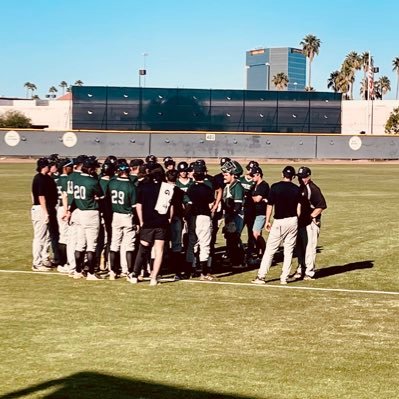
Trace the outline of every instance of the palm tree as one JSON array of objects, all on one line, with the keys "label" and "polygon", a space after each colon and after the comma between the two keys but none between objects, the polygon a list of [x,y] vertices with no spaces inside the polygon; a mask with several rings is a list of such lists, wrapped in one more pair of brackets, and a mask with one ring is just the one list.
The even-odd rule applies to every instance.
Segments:
[{"label": "palm tree", "polygon": [[68,86],[68,83],[65,81],[61,81],[59,85],[60,88],[62,88],[62,92],[63,96],[65,94],[65,90]]},{"label": "palm tree", "polygon": [[355,75],[356,71],[361,69],[362,65],[362,58],[356,52],[352,51],[345,58],[343,66],[342,71],[347,74],[350,82],[350,99],[353,99],[353,88],[355,79]]},{"label": "palm tree", "polygon": [[48,93],[54,93],[58,92],[57,88],[55,86],[51,86],[48,91],[50,92]]},{"label": "palm tree", "polygon": [[308,84],[308,87],[311,88],[311,64],[314,58],[314,56],[318,54],[321,42],[317,37],[311,34],[306,35],[300,43],[301,47],[302,45],[303,52],[309,60]]},{"label": "palm tree", "polygon": [[375,92],[375,94],[376,98],[383,99],[383,95],[384,95],[389,91],[391,90],[390,79],[386,76],[381,76],[378,80],[374,82]]},{"label": "palm tree", "polygon": [[29,98],[29,90],[31,93],[31,95],[33,95],[33,91],[36,90],[37,90],[37,86],[35,84],[30,82],[27,82],[24,84],[24,88],[25,86],[27,91],[26,94],[26,98]]},{"label": "palm tree", "polygon": [[399,57],[395,57],[393,61],[393,71],[396,71],[397,75],[397,79],[396,96],[396,100],[398,100],[399,86]]},{"label": "palm tree", "polygon": [[341,73],[337,70],[331,73],[330,72],[330,76],[328,79],[327,83],[327,87],[328,89],[332,88],[335,93],[339,92],[340,91],[338,83],[338,79],[340,74]]},{"label": "palm tree", "polygon": [[76,80],[78,81],[75,81],[74,85],[79,86],[83,86],[84,82],[80,80]]},{"label": "palm tree", "polygon": [[272,81],[277,90],[283,90],[286,88],[287,88],[289,81],[287,74],[283,73],[285,72],[280,72],[272,78]]}]

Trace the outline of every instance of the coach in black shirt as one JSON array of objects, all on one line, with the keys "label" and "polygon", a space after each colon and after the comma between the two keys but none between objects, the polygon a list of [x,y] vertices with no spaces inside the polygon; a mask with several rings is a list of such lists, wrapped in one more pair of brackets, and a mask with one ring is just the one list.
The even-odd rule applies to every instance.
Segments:
[{"label": "coach in black shirt", "polygon": [[[283,179],[279,182],[272,185],[269,194],[266,215],[266,228],[269,232],[269,236],[266,244],[266,248],[257,277],[253,282],[256,284],[264,284],[266,275],[271,266],[274,254],[278,249],[282,241],[284,248],[284,258],[283,267],[280,279],[280,284],[286,284],[290,273],[293,252],[296,242],[298,227],[298,216],[300,213],[300,199],[301,199],[299,187],[292,183],[293,178],[295,178],[295,169],[291,166],[287,166],[282,170]],[[272,226],[270,219],[274,207],[274,220]]]},{"label": "coach in black shirt", "polygon": [[50,270],[46,267],[51,265],[48,259],[48,236],[50,237],[54,259],[54,263],[57,263],[59,258],[58,243],[59,234],[58,225],[56,214],[56,207],[58,199],[58,194],[56,184],[53,178],[48,175],[49,169],[49,162],[47,158],[40,158],[37,162],[37,173],[34,177],[32,183],[32,189],[31,193],[32,199],[31,217],[34,230],[33,247],[32,245],[33,257],[33,261],[32,270],[37,271],[45,271]]}]

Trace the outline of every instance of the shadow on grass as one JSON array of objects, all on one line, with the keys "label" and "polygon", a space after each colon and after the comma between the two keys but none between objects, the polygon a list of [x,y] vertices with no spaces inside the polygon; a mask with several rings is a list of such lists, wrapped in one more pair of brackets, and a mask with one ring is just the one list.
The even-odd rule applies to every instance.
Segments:
[{"label": "shadow on grass", "polygon": [[[341,265],[326,267],[322,269],[317,269],[315,273],[315,279],[318,279],[338,274],[345,273],[356,270],[363,269],[368,269],[373,268],[374,264],[374,260],[365,260],[367,261],[362,261],[349,263],[344,265]],[[268,282],[273,282],[280,281],[279,277],[272,279],[266,281]],[[294,281],[299,281],[302,279],[298,279]]]},{"label": "shadow on grass", "polygon": [[321,269],[316,270],[316,274],[315,276],[317,279],[327,277],[333,275],[344,273],[356,270],[363,269],[368,269],[373,268],[374,264],[374,260],[366,260],[364,261],[354,262],[342,265],[326,267]]},{"label": "shadow on grass", "polygon": [[[35,385],[0,396],[0,399],[22,398],[28,395],[34,394],[46,399],[88,399],[92,398],[111,399],[166,399],[170,398],[185,399],[249,399],[249,397],[238,396],[213,392],[193,390],[137,380],[118,377],[92,372],[80,372],[61,379],[52,380],[39,384]],[[49,389],[53,392],[48,393]]]}]

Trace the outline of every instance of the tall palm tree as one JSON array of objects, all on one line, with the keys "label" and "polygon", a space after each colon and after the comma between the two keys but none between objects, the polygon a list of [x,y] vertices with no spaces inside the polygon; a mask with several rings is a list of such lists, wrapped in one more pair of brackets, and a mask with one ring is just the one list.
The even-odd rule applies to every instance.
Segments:
[{"label": "tall palm tree", "polygon": [[31,92],[31,96],[33,95],[33,91],[36,90],[37,90],[37,86],[33,83],[29,82],[27,82],[24,84],[24,88],[25,87],[27,91],[26,92],[26,98],[29,98],[29,92]]},{"label": "tall palm tree", "polygon": [[289,81],[287,74],[283,73],[285,72],[281,72],[273,76],[272,81],[275,86],[277,89],[278,90],[283,90],[286,88],[287,88]]},{"label": "tall palm tree", "polygon": [[321,42],[317,37],[311,34],[307,34],[300,43],[302,47],[303,52],[309,60],[308,84],[308,87],[311,88],[311,64],[314,58],[314,56],[318,54]]},{"label": "tall palm tree", "polygon": [[60,88],[62,88],[62,92],[63,96],[65,94],[65,90],[68,86],[68,83],[65,81],[61,81],[59,85]]},{"label": "tall palm tree", "polygon": [[387,76],[381,76],[378,80],[374,82],[375,90],[376,94],[376,98],[383,99],[383,95],[384,95],[389,91],[391,90],[390,80],[389,79]]},{"label": "tall palm tree", "polygon": [[76,80],[78,81],[75,81],[74,85],[79,86],[83,86],[84,82],[80,80]]},{"label": "tall palm tree", "polygon": [[55,86],[51,86],[48,91],[50,92],[48,93],[54,93],[58,92],[57,88]]},{"label": "tall palm tree", "polygon": [[335,93],[339,92],[340,91],[338,83],[338,79],[340,74],[341,73],[337,70],[330,73],[330,76],[327,81],[327,87],[328,89],[332,88]]},{"label": "tall palm tree", "polygon": [[396,96],[396,100],[398,100],[399,88],[399,57],[395,57],[393,61],[393,71],[396,71],[397,75],[397,79]]},{"label": "tall palm tree", "polygon": [[362,65],[362,58],[355,51],[351,51],[345,58],[342,70],[344,73],[348,74],[350,81],[350,99],[353,99],[353,90],[355,78],[355,75],[356,71],[361,69]]}]

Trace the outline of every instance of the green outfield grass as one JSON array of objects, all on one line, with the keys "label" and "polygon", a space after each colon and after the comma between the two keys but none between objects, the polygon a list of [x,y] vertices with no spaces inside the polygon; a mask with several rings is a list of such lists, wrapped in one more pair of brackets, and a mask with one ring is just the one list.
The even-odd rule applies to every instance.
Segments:
[{"label": "green outfield grass", "polygon": [[[274,398],[399,398],[397,379],[399,372],[399,294],[398,260],[399,256],[399,164],[355,164],[348,165],[311,165],[315,182],[321,187],[329,207],[323,216],[317,263],[320,277],[314,281],[300,281],[281,288],[278,280],[282,263],[272,267],[265,286],[184,282],[167,283],[151,288],[145,283],[133,286],[122,280],[92,282],[70,279],[55,272],[47,274],[17,273],[31,270],[30,184],[34,173],[34,164],[0,164],[0,297],[1,303],[0,398]],[[219,278],[218,283],[249,283],[257,271],[253,270]],[[262,168],[269,183],[279,180],[283,165],[263,164]],[[306,290],[301,288],[316,288],[321,290]],[[220,236],[218,244],[224,245]]]}]

